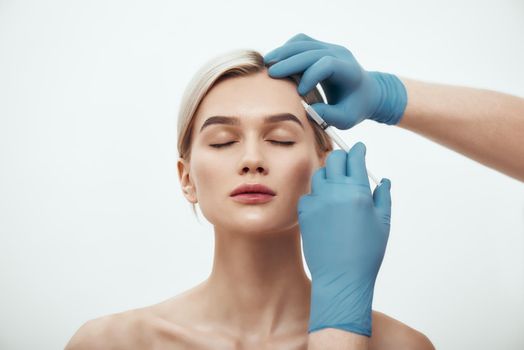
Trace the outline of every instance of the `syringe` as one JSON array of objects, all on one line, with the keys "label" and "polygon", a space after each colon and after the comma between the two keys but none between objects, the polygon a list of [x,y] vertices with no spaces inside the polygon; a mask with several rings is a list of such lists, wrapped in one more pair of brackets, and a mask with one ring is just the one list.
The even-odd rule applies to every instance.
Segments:
[{"label": "syringe", "polygon": [[[349,153],[350,148],[335,131],[333,127],[328,125],[309,104],[302,100],[300,101],[304,107],[306,111],[317,124],[327,133],[340,148]],[[367,169],[368,177],[372,179],[378,187],[379,182],[377,178]]]}]

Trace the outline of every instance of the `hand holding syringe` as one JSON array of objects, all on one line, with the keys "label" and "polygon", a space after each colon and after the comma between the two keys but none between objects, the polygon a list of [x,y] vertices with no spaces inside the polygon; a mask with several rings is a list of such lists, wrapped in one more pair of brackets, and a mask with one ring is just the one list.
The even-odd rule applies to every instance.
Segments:
[{"label": "hand holding syringe", "polygon": [[[329,153],[325,166],[316,171],[311,180],[311,193],[300,197],[297,208],[305,258],[312,277],[311,302],[308,333],[330,327],[371,337],[373,291],[388,239],[391,220],[391,182],[384,178],[373,192],[362,191],[362,186],[369,185],[368,176],[377,184],[377,179],[366,170],[364,145],[356,145],[350,150],[329,125],[344,131],[366,119],[390,125],[396,125],[403,114],[407,100],[406,90],[399,78],[391,74],[364,71],[350,52],[342,46],[319,41],[301,33],[288,40],[284,45],[273,50],[264,56],[264,63],[269,66],[268,73],[272,78],[281,78],[300,73],[300,82],[297,88],[298,95],[305,97],[319,83],[324,91],[327,103],[314,103],[314,109],[306,104],[304,106],[309,115],[342,148]],[[343,174],[350,178],[339,182]],[[361,200],[363,196],[368,196],[370,200]]]},{"label": "hand holding syringe", "polygon": [[[340,45],[321,41],[301,33],[294,36],[281,46],[276,48],[264,55],[264,62],[268,67],[268,74],[274,78],[281,78],[300,73],[300,81],[297,87],[297,91],[303,98],[320,84],[326,98],[327,103],[315,103],[314,108],[324,117],[316,121],[333,139],[346,152],[350,149],[327,125],[323,126],[324,119],[331,125],[342,130],[346,130],[365,120],[371,120],[388,125],[397,125],[402,117],[407,105],[407,91],[402,80],[397,75],[375,71],[368,71],[363,68],[348,49]],[[305,108],[313,119],[318,116],[311,107]],[[368,170],[368,176],[377,184],[377,179]]]},{"label": "hand holding syringe", "polygon": [[[338,146],[346,152],[349,152],[350,148],[335,131],[332,126],[328,126],[326,122],[321,118],[311,106],[302,100],[300,100],[306,111],[317,124],[331,137]],[[368,176],[372,179],[377,187],[380,181],[367,169]]]}]

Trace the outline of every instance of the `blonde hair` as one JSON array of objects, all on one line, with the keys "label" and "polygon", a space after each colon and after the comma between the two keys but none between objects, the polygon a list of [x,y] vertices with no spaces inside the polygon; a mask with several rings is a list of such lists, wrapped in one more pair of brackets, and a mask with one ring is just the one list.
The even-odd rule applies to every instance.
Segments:
[{"label": "blonde hair", "polygon": [[[198,70],[189,83],[186,88],[183,95],[179,111],[177,125],[177,148],[180,157],[189,162],[190,160],[192,132],[195,118],[195,114],[201,102],[214,85],[223,80],[229,78],[254,74],[262,71],[271,65],[264,64],[263,57],[258,51],[241,49],[228,52],[212,59],[205,64]],[[313,129],[316,143],[316,147],[319,157],[325,152],[329,152],[333,150],[333,144],[330,138],[315,122],[308,118],[308,120]],[[306,95],[302,97],[304,101],[310,104],[321,102],[325,103],[324,99],[316,87]],[[301,74],[294,74],[284,79],[290,79],[297,84],[300,82]],[[195,204],[192,203],[193,212],[197,215],[195,209]]]}]

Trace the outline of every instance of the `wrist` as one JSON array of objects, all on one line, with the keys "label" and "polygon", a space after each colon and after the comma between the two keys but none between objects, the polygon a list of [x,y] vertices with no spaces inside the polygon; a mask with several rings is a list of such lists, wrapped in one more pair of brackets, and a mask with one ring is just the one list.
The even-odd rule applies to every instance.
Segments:
[{"label": "wrist", "polygon": [[359,335],[351,332],[343,331],[336,329],[326,328],[328,329],[319,330],[308,335],[308,350],[319,349],[325,350],[328,349],[368,349],[369,345],[369,338],[365,336]]},{"label": "wrist", "polygon": [[352,332],[361,335],[371,336],[371,316],[373,295],[375,280],[363,281],[359,281],[355,283],[340,284],[338,280],[329,284],[312,283],[309,324],[308,333],[325,328],[334,328]]},{"label": "wrist", "polygon": [[405,111],[407,104],[407,91],[403,83],[396,75],[392,74],[375,71],[370,71],[369,74],[374,81],[377,87],[376,91],[377,97],[375,109],[368,118],[378,122],[390,125],[395,125],[399,123]]}]

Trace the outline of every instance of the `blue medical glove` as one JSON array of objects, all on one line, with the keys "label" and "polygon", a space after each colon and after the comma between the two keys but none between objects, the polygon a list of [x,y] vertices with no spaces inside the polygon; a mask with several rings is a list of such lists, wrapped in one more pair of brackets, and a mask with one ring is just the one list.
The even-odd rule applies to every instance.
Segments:
[{"label": "blue medical glove", "polygon": [[308,333],[325,328],[336,328],[371,337],[371,321],[372,303],[375,281],[384,256],[390,229],[391,200],[390,195],[390,180],[383,179],[372,195],[365,165],[365,145],[358,141],[348,153],[338,149],[331,152],[326,160],[326,166],[317,170],[311,178],[311,193],[300,197],[298,204],[299,225],[302,238],[305,259],[312,278],[312,284]]},{"label": "blue medical glove", "polygon": [[298,34],[290,39],[283,45],[271,51],[264,56],[264,64],[274,64],[267,70],[271,77],[279,78],[298,73],[303,74],[297,90],[300,95],[305,95],[319,83],[325,93],[328,104],[318,103],[311,105],[327,124],[342,129],[348,129],[368,118],[384,124],[393,125],[398,124],[405,110],[407,103],[407,93],[404,85],[398,77],[392,74],[375,71],[367,71],[362,68],[349,50],[342,46],[316,40],[304,34]]}]

